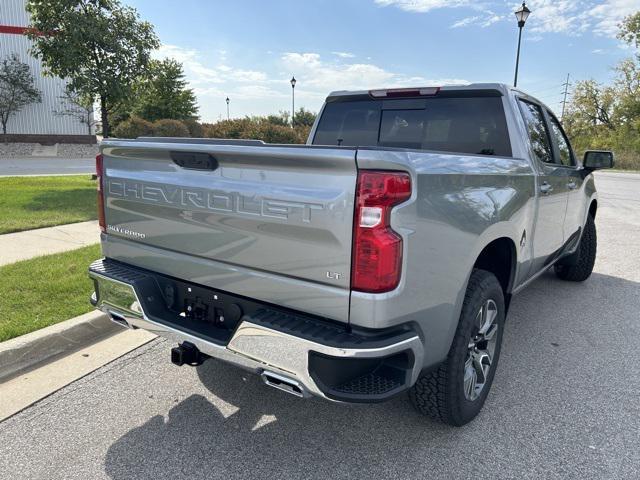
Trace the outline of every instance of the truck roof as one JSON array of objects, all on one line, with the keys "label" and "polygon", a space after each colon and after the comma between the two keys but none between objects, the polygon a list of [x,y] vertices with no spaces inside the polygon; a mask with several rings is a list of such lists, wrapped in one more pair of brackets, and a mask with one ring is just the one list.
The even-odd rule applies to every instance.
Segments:
[{"label": "truck roof", "polygon": [[[436,85],[409,87],[394,87],[366,90],[351,90],[333,91],[327,96],[326,101],[341,99],[346,100],[346,97],[372,96],[372,92],[396,91],[400,90],[409,91],[414,91],[438,89],[437,91],[467,91],[490,90],[496,91],[506,96],[510,92],[516,92],[520,95],[541,104],[545,109],[552,110],[537,98],[509,84],[501,83],[475,83],[452,85]],[[434,93],[424,93],[423,95],[430,95]],[[386,96],[383,93],[382,97]]]},{"label": "truck roof", "polygon": [[[505,94],[511,90],[517,90],[512,86],[502,83],[469,83],[471,84],[449,85],[433,85],[414,87],[400,87],[410,90],[437,88],[447,91],[463,90],[497,90]],[[327,98],[347,96],[369,95],[370,91],[385,90],[385,88],[379,88],[381,89],[363,90],[346,90],[334,91],[329,94]],[[388,90],[393,90],[398,87],[389,87]]]}]

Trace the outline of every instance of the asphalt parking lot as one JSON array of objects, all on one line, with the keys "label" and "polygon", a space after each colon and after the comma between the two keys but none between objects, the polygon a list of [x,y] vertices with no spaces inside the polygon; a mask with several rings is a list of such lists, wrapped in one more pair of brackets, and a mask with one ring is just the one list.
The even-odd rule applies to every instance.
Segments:
[{"label": "asphalt parking lot", "polygon": [[547,273],[515,299],[507,322],[502,353],[494,386],[482,413],[474,422],[460,429],[446,427],[417,415],[404,395],[384,404],[359,406],[334,404],[319,400],[301,400],[264,386],[259,379],[212,360],[196,369],[169,364],[169,344],[159,339],[98,370],[0,424],[0,478],[86,479],[233,478],[470,478],[640,478],[640,244],[640,175],[605,173],[597,176],[601,205],[597,215],[599,254],[594,275],[584,284],[565,283]]}]

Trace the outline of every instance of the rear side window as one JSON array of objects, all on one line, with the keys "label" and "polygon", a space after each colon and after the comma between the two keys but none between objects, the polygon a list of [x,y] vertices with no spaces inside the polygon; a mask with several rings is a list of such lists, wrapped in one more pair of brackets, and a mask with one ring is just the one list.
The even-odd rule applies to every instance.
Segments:
[{"label": "rear side window", "polygon": [[467,97],[463,98],[432,98],[416,100],[372,100],[337,102],[326,105],[313,142],[317,145],[372,146],[403,148],[471,154],[511,156],[511,147],[501,97]]},{"label": "rear side window", "polygon": [[542,110],[538,105],[523,100],[519,100],[520,107],[526,124],[529,137],[534,155],[542,162],[547,163],[554,163],[551,145]]},{"label": "rear side window", "polygon": [[312,144],[316,145],[349,146],[377,146],[377,141],[380,116],[380,102],[374,101],[352,101],[346,102],[329,103],[325,107]]}]

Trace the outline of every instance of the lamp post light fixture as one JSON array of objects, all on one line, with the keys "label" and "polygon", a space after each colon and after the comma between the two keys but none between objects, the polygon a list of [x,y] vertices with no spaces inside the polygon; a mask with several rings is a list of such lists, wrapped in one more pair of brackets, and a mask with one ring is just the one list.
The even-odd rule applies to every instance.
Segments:
[{"label": "lamp post light fixture", "polygon": [[290,81],[292,88],[292,121],[291,119],[292,128],[294,128],[295,108],[295,86],[297,82],[297,81],[293,75]]},{"label": "lamp post light fixture", "polygon": [[514,12],[517,18],[518,22],[519,31],[516,62],[515,70],[514,87],[517,87],[518,71],[519,62],[520,56],[520,51],[522,30],[529,15],[530,15],[531,11],[526,5],[524,1],[523,1],[522,5]]},{"label": "lamp post light fixture", "polygon": [[227,120],[230,120],[230,114],[229,107],[230,101],[229,97],[226,98],[227,112]]}]

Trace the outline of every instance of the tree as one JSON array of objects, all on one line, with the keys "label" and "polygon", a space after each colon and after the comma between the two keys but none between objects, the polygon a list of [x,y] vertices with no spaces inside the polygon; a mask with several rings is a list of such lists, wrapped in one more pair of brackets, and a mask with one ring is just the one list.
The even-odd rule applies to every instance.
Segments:
[{"label": "tree", "polygon": [[315,121],[317,115],[311,111],[307,110],[302,106],[295,114],[295,123],[296,127],[299,126],[311,127]]},{"label": "tree", "polygon": [[269,123],[273,125],[284,126],[291,126],[290,117],[290,112],[282,110],[277,114],[271,114],[267,116],[265,120]]},{"label": "tree", "polygon": [[612,85],[601,85],[592,80],[585,80],[578,82],[574,90],[573,97],[568,106],[567,113],[564,123],[568,133],[577,149],[612,149],[616,151],[617,165],[622,168],[640,168],[640,12],[625,18],[621,24],[618,38],[626,42],[637,51],[635,55],[620,62],[615,68],[616,75]]},{"label": "tree", "polygon": [[140,20],[135,9],[121,5],[119,0],[27,0],[27,10],[31,15],[32,29],[27,33],[34,43],[32,50],[35,55],[40,58],[50,74],[69,79],[69,88],[83,97],[98,99],[100,105],[103,136],[108,137],[110,132],[109,113],[130,95],[132,85],[145,71],[149,63],[151,50],[159,48],[159,41],[150,23]]},{"label": "tree", "polygon": [[614,108],[615,94],[610,87],[603,87],[593,80],[585,80],[577,83],[574,89],[571,105],[571,110],[573,114],[577,114],[581,116],[594,126],[599,125],[603,125],[611,129],[615,128],[612,118]]},{"label": "tree", "polygon": [[39,103],[41,100],[41,94],[34,84],[34,79],[27,64],[21,62],[16,54],[12,54],[5,58],[0,65],[0,122],[2,125],[3,135],[7,135],[7,125],[10,117],[21,110],[26,106],[33,103]]},{"label": "tree", "polygon": [[[297,127],[301,126],[308,127],[312,126],[316,118],[316,114],[302,107],[297,111],[295,113],[295,126]],[[277,115],[271,114],[266,117],[266,121],[274,125],[287,126],[291,127],[291,115],[290,111],[282,110]]]},{"label": "tree", "polygon": [[131,113],[149,121],[156,121],[162,119],[184,120],[197,118],[198,108],[196,98],[192,89],[188,88],[184,76],[182,64],[172,59],[154,60],[150,62],[147,74],[135,87],[135,98]]},{"label": "tree", "polygon": [[640,11],[632,15],[626,16],[620,25],[620,29],[617,37],[627,43],[631,46],[635,46],[636,49],[640,49]]},{"label": "tree", "polygon": [[76,118],[81,123],[87,127],[87,135],[93,135],[92,127],[97,124],[94,114],[94,103],[91,97],[81,95],[66,88],[64,95],[60,96],[61,104],[61,109],[54,112],[57,116],[68,116]]}]

